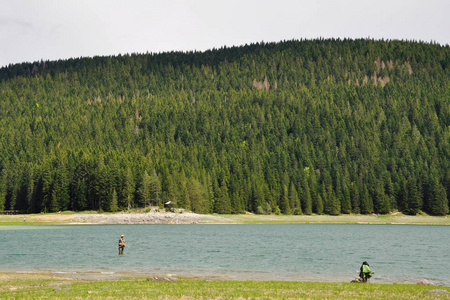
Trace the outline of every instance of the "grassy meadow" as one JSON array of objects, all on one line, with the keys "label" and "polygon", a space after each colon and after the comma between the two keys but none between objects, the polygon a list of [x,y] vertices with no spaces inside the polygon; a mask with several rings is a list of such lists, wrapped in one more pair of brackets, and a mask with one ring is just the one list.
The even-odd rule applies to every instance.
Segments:
[{"label": "grassy meadow", "polygon": [[49,273],[0,273],[0,299],[437,299],[449,299],[450,295],[436,295],[426,293],[427,291],[437,289],[450,292],[450,287],[439,287],[415,285],[395,284],[326,283],[314,282],[262,281],[244,281],[183,278],[170,282],[149,281],[146,277],[125,277],[118,279],[87,280],[56,277]]}]

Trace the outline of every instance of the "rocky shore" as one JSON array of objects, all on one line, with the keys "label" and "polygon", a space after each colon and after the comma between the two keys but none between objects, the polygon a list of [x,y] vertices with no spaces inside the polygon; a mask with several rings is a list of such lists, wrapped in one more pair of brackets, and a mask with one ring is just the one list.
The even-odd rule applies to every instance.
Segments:
[{"label": "rocky shore", "polygon": [[112,214],[77,214],[72,216],[70,223],[75,224],[203,224],[234,223],[232,220],[218,216],[212,215],[205,215],[188,212],[170,212],[151,210],[151,211],[142,213],[138,212],[134,213],[127,213],[127,212]]}]

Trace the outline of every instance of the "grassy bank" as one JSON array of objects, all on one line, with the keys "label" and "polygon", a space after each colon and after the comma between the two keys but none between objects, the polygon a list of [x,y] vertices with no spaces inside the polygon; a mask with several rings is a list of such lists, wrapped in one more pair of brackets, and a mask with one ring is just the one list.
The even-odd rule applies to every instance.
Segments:
[{"label": "grassy bank", "polygon": [[[303,299],[421,299],[450,298],[449,294],[437,296],[426,292],[437,288],[430,286],[410,285],[342,283],[294,282],[266,281],[232,281],[201,279],[179,279],[173,282],[148,281],[146,277],[126,277],[119,279],[95,280],[89,281],[55,277],[51,274],[38,274],[0,273],[0,299],[121,299],[125,298],[130,299]],[[438,287],[439,290],[450,291],[450,287]]]},{"label": "grassy bank", "polygon": [[[216,221],[212,220],[208,223],[227,223],[248,224],[293,223],[307,223],[324,224],[328,223],[335,224],[406,224],[429,225],[450,225],[450,218],[447,216],[433,216],[425,215],[409,216],[398,213],[383,215],[341,215],[337,216],[321,215],[264,215],[248,214],[226,215],[212,215],[224,218]],[[33,214],[21,215],[0,215],[0,225],[62,225],[75,223],[75,218],[82,214],[95,214],[98,212],[81,212],[77,213],[71,212],[64,212],[60,213]],[[115,214],[119,217],[122,216],[126,218],[134,214],[142,214],[142,212],[131,211],[130,213],[122,214]],[[92,220],[84,224],[95,224],[95,220]],[[103,213],[106,215],[114,215],[110,213]]]},{"label": "grassy bank", "polygon": [[436,217],[438,216],[421,215],[411,216],[398,213],[392,213],[394,214],[380,215],[341,215],[337,216],[323,215],[260,215],[250,214],[228,215],[221,215],[224,217],[231,219],[237,223],[250,224],[279,223],[316,223],[347,224],[404,224],[427,225],[450,225],[450,218],[447,216]]},{"label": "grassy bank", "polygon": [[31,214],[9,215],[0,215],[0,225],[63,225],[72,223],[75,217],[80,214],[93,214],[97,212],[86,211],[78,213],[70,212],[52,213],[38,214]]}]

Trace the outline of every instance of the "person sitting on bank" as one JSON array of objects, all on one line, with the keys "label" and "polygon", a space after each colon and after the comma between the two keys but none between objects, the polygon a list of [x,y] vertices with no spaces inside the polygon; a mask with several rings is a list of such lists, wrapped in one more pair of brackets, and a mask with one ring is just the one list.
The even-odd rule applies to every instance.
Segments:
[{"label": "person sitting on bank", "polygon": [[121,235],[121,239],[120,237],[118,245],[119,249],[118,247],[119,251],[119,255],[123,255],[124,249],[126,245],[125,242],[124,235]]},{"label": "person sitting on bank", "polygon": [[360,274],[359,275],[361,279],[362,282],[367,282],[367,280],[371,278],[373,273],[375,273],[371,271],[371,270],[369,265],[367,261],[364,261],[361,266],[360,270]]}]

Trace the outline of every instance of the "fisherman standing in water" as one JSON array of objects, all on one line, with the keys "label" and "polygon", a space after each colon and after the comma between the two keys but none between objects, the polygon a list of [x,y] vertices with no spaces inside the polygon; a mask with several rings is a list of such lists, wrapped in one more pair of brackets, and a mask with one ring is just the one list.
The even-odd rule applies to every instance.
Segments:
[{"label": "fisherman standing in water", "polygon": [[124,235],[121,235],[121,238],[119,240],[118,247],[119,251],[119,255],[123,255],[125,246],[126,246],[125,241]]}]

